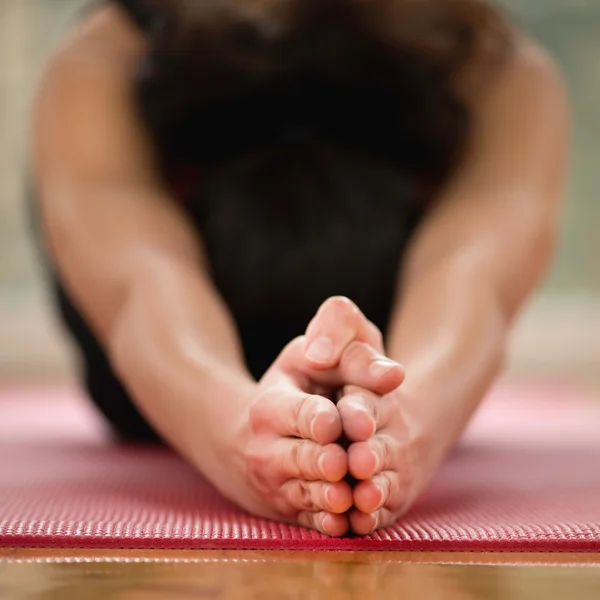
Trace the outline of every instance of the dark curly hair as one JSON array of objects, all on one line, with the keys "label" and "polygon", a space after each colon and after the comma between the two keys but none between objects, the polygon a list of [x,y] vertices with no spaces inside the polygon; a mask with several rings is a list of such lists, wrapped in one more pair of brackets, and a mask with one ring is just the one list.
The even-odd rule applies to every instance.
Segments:
[{"label": "dark curly hair", "polygon": [[[203,181],[195,202],[189,203],[195,222],[201,225],[217,282],[237,315],[255,315],[282,307],[304,319],[327,294],[350,294],[374,320],[388,311],[398,259],[425,203],[413,182],[423,179],[438,185],[455,165],[469,127],[469,114],[455,90],[454,81],[467,68],[485,74],[500,64],[510,46],[510,30],[501,12],[480,0],[142,0],[153,16],[149,49],[138,74],[137,87],[141,113],[166,163],[180,161],[202,165]],[[373,267],[383,254],[388,263]],[[387,299],[376,307],[373,298]],[[348,282],[352,279],[360,282],[354,289]]]},{"label": "dark curly hair", "polygon": [[196,159],[222,161],[307,129],[325,139],[368,148],[371,152],[401,159],[403,165],[431,175],[443,173],[452,165],[468,124],[468,115],[454,91],[453,81],[464,68],[476,63],[481,71],[503,56],[508,44],[508,28],[500,13],[481,0],[143,0],[153,17],[150,50],[138,79],[144,117],[165,150]]}]

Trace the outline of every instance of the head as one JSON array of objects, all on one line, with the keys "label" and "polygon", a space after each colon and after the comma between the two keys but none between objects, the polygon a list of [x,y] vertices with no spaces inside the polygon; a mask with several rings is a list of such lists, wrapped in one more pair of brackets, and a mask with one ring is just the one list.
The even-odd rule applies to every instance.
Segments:
[{"label": "head", "polygon": [[[483,72],[498,61],[507,45],[506,29],[500,16],[480,0],[141,0],[153,3],[157,18],[151,46],[138,80],[141,113],[160,147],[169,158],[197,160],[203,164],[203,182],[193,206],[222,292],[236,314],[274,313],[268,306],[284,306],[299,319],[308,319],[327,295],[350,295],[375,321],[389,309],[377,301],[392,297],[397,261],[421,208],[410,179],[415,174],[441,182],[456,161],[469,125],[468,113],[454,91],[453,82],[462,69],[477,63]],[[367,242],[356,231],[372,231]]]},{"label": "head", "polygon": [[191,141],[200,155],[222,160],[308,130],[325,139],[389,156],[428,174],[438,174],[450,168],[466,132],[468,116],[454,91],[453,83],[460,71],[475,64],[483,73],[502,56],[508,45],[507,28],[500,14],[481,0],[143,0],[156,16],[151,48],[138,79],[145,119],[164,145],[175,141],[186,146],[177,125],[186,122],[184,135],[190,137],[189,123],[195,121],[198,138]]}]

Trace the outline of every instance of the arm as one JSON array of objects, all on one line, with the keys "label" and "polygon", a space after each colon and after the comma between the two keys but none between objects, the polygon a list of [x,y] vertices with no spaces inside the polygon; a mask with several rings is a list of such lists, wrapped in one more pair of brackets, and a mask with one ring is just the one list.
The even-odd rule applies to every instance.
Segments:
[{"label": "arm", "polygon": [[34,115],[32,148],[46,239],[53,259],[68,290],[104,346],[115,369],[154,426],[183,453],[189,455],[204,432],[198,428],[211,428],[213,420],[230,417],[211,410],[211,417],[198,418],[203,399],[229,398],[217,406],[228,406],[248,396],[252,382],[243,365],[242,355],[230,315],[206,274],[205,259],[199,238],[155,174],[154,156],[132,109],[130,78],[145,43],[112,8],[104,10],[64,45],[49,63],[38,92]]},{"label": "arm", "polygon": [[[381,397],[360,390],[361,401],[372,416],[377,433],[363,443],[360,439],[349,450],[349,470],[360,482],[353,490],[355,510],[350,516],[351,529],[362,535],[395,522],[424,490],[430,478],[502,368],[510,328],[526,300],[538,284],[551,259],[555,243],[567,151],[568,121],[564,90],[554,68],[540,51],[525,44],[481,95],[470,95],[474,120],[471,135],[462,163],[413,241],[406,258],[397,299],[387,337],[388,355],[405,366],[405,381],[396,391]],[[348,400],[354,391],[351,387],[337,407],[349,412]]]},{"label": "arm", "polygon": [[[346,512],[351,502],[351,491],[342,479],[347,470],[347,455],[336,443],[343,429],[335,405],[319,394],[324,385],[337,387],[346,380],[382,391],[395,388],[402,376],[402,372],[366,377],[366,366],[382,356],[363,347],[363,368],[356,369],[355,351],[338,370],[313,371],[303,358],[304,345],[301,337],[289,345],[259,383],[246,372],[241,349],[231,316],[208,275],[201,241],[155,173],[155,158],[135,113],[131,96],[131,75],[145,44],[112,9],[106,9],[58,53],[47,68],[36,102],[33,132],[33,153],[45,234],[50,253],[65,286],[103,345],[115,370],[136,403],[158,432],[226,496],[254,514],[298,523],[337,536],[347,530]],[[336,350],[340,355],[354,339],[377,340],[376,334],[352,308],[349,325],[336,339]],[[327,335],[330,328],[324,315],[316,317],[312,328]],[[312,389],[312,376],[320,378],[319,389]]]},{"label": "arm", "polygon": [[462,165],[441,196],[435,209],[415,238],[408,255],[388,340],[389,355],[406,366],[406,380],[403,389],[414,415],[424,430],[443,432],[429,448],[428,469],[432,469],[459,434],[478,403],[502,368],[509,330],[524,302],[537,285],[551,259],[555,243],[568,146],[567,104],[562,84],[553,66],[540,50],[523,42],[517,54],[482,95],[470,98],[474,119],[472,133]]}]

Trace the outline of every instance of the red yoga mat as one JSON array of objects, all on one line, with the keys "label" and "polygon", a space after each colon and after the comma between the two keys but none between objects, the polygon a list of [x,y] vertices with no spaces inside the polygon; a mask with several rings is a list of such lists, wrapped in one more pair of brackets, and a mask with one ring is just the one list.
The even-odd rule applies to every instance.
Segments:
[{"label": "red yoga mat", "polygon": [[223,499],[189,467],[165,449],[112,446],[94,412],[73,390],[44,390],[0,389],[0,546],[41,547],[203,549],[289,549],[441,551],[600,551],[600,402],[574,390],[505,387],[495,391],[484,404],[457,449],[449,456],[429,490],[406,517],[394,526],[364,538],[332,539],[311,531],[254,518]]}]

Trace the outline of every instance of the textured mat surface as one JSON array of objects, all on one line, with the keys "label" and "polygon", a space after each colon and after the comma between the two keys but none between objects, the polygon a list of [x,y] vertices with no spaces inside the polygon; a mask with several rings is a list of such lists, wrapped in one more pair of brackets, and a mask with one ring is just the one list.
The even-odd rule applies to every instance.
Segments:
[{"label": "textured mat surface", "polygon": [[149,448],[119,448],[110,444],[92,409],[70,390],[29,390],[0,388],[0,546],[199,549],[209,548],[497,551],[600,551],[600,403],[573,390],[508,388],[496,390],[483,406],[456,451],[449,457],[429,490],[413,510],[395,526],[366,538],[334,540],[310,531],[253,518],[221,498],[184,463],[166,451]]}]

